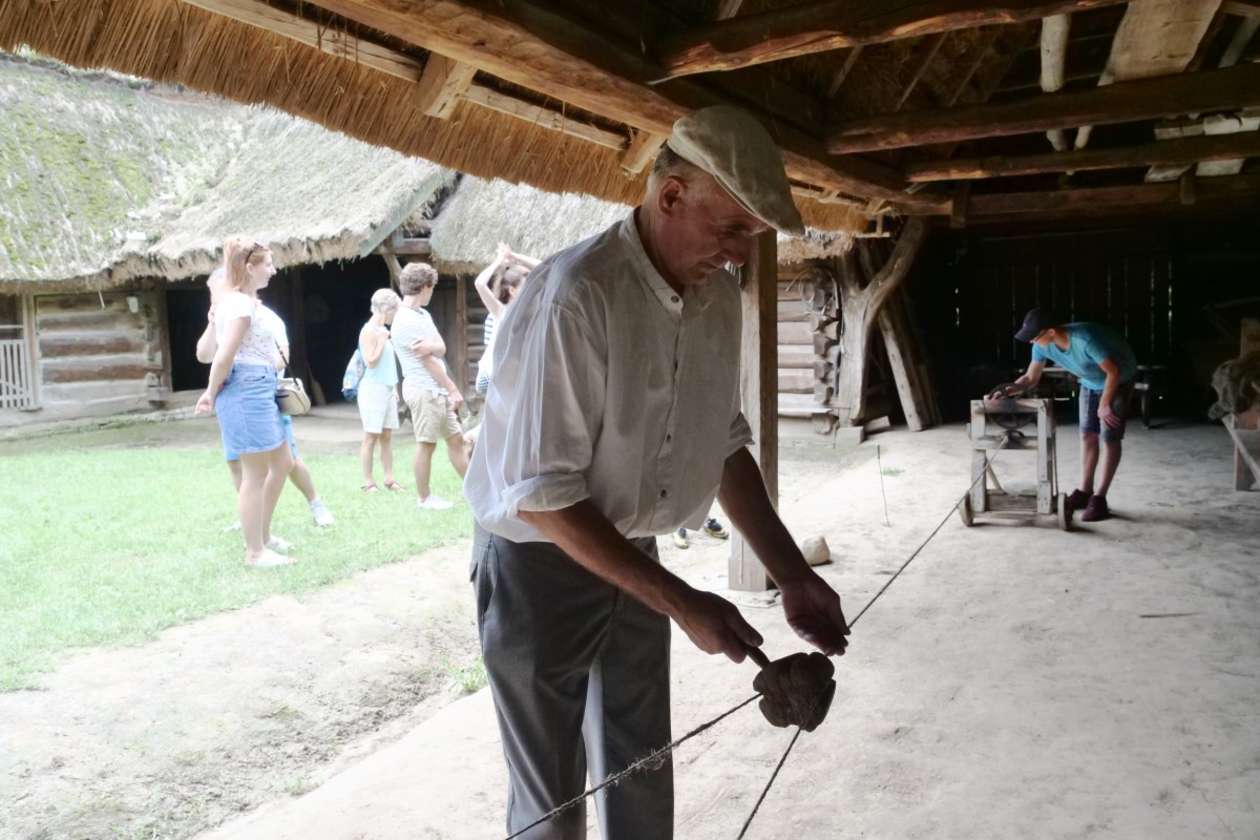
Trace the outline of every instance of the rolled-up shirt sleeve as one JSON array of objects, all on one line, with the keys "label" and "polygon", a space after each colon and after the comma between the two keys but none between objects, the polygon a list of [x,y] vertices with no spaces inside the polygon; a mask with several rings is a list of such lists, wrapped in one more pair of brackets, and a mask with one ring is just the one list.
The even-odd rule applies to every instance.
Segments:
[{"label": "rolled-up shirt sleeve", "polygon": [[515,517],[519,511],[546,511],[563,509],[590,497],[588,474],[603,418],[606,381],[606,348],[581,312],[555,303],[520,326],[529,332],[518,342],[511,342],[522,354],[497,372],[495,377],[512,376],[515,401],[510,410],[503,443],[502,479],[503,485],[501,501],[506,516]]},{"label": "rolled-up shirt sleeve", "polygon": [[725,457],[729,458],[734,453],[750,444],[753,440],[750,426],[742,412],[737,409],[731,422],[727,444],[725,450]]}]

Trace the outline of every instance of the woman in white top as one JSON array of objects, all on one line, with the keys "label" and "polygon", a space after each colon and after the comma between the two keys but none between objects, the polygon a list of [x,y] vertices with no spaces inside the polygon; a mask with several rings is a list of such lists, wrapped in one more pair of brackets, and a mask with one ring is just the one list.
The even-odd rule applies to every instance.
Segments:
[{"label": "woman in white top", "polygon": [[267,285],[276,271],[269,248],[247,237],[232,237],[225,242],[226,289],[215,307],[216,350],[210,371],[208,387],[196,404],[197,414],[216,412],[225,450],[240,454],[242,480],[238,498],[238,511],[246,547],[245,564],[257,567],[286,565],[295,561],[269,547],[271,518],[292,463],[276,399],[279,344],[273,325],[266,317],[256,317],[259,308],[258,291]]},{"label": "woman in white top", "polygon": [[401,303],[400,297],[390,288],[376,290],[371,299],[371,317],[361,330],[358,347],[367,368],[358,386],[357,401],[364,432],[360,453],[364,482],[361,489],[369,493],[378,489],[373,477],[373,453],[378,440],[386,489],[393,491],[403,490],[402,486],[394,479],[392,455],[392,431],[399,427],[397,387],[399,379],[398,367],[390,337],[389,327]]},{"label": "woman in white top", "polygon": [[[317,528],[331,526],[335,521],[331,512],[318,494],[309,468],[300,456],[294,435],[292,418],[281,413],[281,418],[293,463],[288,479],[305,497]],[[217,351],[218,343],[214,304],[230,290],[226,288],[226,274],[221,266],[212,272],[207,281],[211,304],[208,313],[208,325],[196,344],[196,358],[202,363],[211,364]],[[277,313],[260,300],[258,306],[258,316],[267,318],[286,359],[290,353],[285,324]],[[238,494],[243,480],[239,454],[230,450],[224,450],[234,488]],[[283,553],[292,546],[273,533],[267,546]],[[227,530],[239,530],[241,526],[239,519]]]}]

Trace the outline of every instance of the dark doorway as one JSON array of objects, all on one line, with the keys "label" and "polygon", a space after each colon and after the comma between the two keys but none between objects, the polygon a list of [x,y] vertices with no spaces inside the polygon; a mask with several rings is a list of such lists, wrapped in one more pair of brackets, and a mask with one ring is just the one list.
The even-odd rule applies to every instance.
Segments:
[{"label": "dark doorway", "polygon": [[206,387],[209,367],[197,361],[195,351],[197,341],[206,327],[209,296],[204,277],[199,277],[195,280],[167,286],[166,299],[169,335],[171,386],[173,391],[201,390]]}]

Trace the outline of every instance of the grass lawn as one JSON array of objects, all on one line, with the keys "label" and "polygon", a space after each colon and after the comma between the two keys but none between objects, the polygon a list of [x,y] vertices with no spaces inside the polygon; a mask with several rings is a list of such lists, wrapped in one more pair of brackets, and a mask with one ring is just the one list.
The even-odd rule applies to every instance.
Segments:
[{"label": "grass lawn", "polygon": [[[471,516],[465,503],[445,512],[416,511],[409,470],[415,445],[401,434],[395,452],[398,478],[410,489],[405,493],[361,493],[357,457],[344,446],[337,452],[302,451],[319,491],[338,520],[330,529],[315,528],[301,492],[287,484],[277,510],[273,531],[296,544],[297,565],[258,571],[244,567],[240,533],[223,531],[235,520],[234,495],[220,451],[211,444],[147,446],[145,429],[130,429],[107,436],[69,435],[0,448],[0,691],[34,687],[39,673],[56,666],[59,653],[73,647],[132,644],[149,639],[163,629],[217,612],[245,606],[271,595],[306,591],[471,535]],[[460,499],[460,482],[440,446],[434,464],[434,492],[449,499]]]}]

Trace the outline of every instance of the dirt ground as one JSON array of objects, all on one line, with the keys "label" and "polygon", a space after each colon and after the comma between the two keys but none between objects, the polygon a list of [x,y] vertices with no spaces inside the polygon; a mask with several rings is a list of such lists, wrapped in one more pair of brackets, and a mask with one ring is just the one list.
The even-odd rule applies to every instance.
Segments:
[{"label": "dirt ground", "polygon": [[[968,531],[954,518],[854,628],[850,654],[838,662],[839,689],[828,723],[799,742],[748,834],[748,838],[1079,837],[1260,837],[1260,719],[1253,700],[1260,685],[1260,494],[1230,492],[1227,437],[1218,426],[1133,430],[1112,502],[1119,518],[1066,535],[1046,523],[991,522]],[[503,837],[504,770],[488,691],[457,700],[446,663],[463,663],[476,648],[463,545],[370,572],[302,599],[279,598],[172,630],[141,648],[79,654],[45,680],[45,691],[0,695],[0,838],[187,837],[208,828],[201,840],[472,839]],[[943,517],[966,485],[969,454],[959,425],[915,435],[891,431],[849,451],[784,443],[780,510],[797,536],[826,535],[837,561],[820,570],[842,595],[851,618]],[[734,838],[789,738],[749,707],[681,747],[675,757],[678,838]],[[674,633],[674,731],[684,732],[749,696],[754,667],[703,656]],[[696,585],[723,588],[727,546],[699,536],[685,553],[662,541],[662,559]],[[763,631],[771,657],[800,649],[775,608],[744,598],[746,616]],[[1032,456],[1004,452],[996,467],[1007,487],[1031,484]],[[1075,471],[1074,428],[1061,429],[1060,462],[1068,488]],[[890,525],[885,525],[875,446],[880,448]]]},{"label": "dirt ground", "polygon": [[[1218,427],[1194,426],[1132,431],[1121,479],[1111,492],[1117,519],[1063,534],[1047,522],[999,522],[966,529],[952,515],[939,535],[854,628],[851,651],[838,664],[839,689],[827,724],[801,739],[746,837],[753,838],[1249,838],[1260,836],[1260,720],[1253,701],[1260,684],[1260,493],[1232,493],[1226,434]],[[414,731],[302,797],[272,804],[206,835],[202,840],[347,840],[351,838],[457,840],[503,837],[504,771],[489,697],[485,691],[448,706]],[[797,535],[825,534],[839,559],[822,571],[843,595],[852,617],[949,510],[966,484],[968,451],[957,426],[918,434],[883,434],[837,464],[816,453],[785,457],[783,513]],[[676,752],[677,832],[684,840],[733,840],[790,737],[748,707]],[[675,732],[684,732],[749,696],[753,668],[701,655],[675,633],[673,667]],[[707,546],[675,566],[695,583],[721,587],[725,550]],[[800,649],[774,608],[749,607],[745,613],[764,633],[772,657]],[[1007,452],[996,466],[1007,487],[1031,486],[1032,456]],[[1062,430],[1060,458],[1069,485],[1077,451],[1071,427]],[[885,526],[874,444],[882,449],[890,524]]]}]

